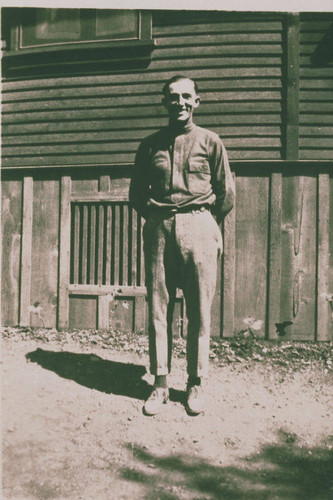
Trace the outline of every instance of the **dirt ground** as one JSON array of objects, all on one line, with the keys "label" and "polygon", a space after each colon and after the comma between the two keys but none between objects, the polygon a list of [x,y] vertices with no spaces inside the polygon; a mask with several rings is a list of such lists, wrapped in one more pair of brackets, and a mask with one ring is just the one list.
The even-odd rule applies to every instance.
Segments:
[{"label": "dirt ground", "polygon": [[210,376],[206,386],[207,408],[205,414],[197,417],[188,417],[182,404],[186,379],[184,356],[175,356],[170,378],[171,400],[160,415],[148,418],[142,414],[142,404],[153,378],[147,372],[148,359],[145,339],[135,351],[92,342],[83,344],[68,336],[61,341],[42,338],[20,338],[7,335],[2,341],[3,487],[2,499],[28,500],[33,499],[146,499],[185,500],[189,499],[318,500],[333,499],[333,372],[318,365],[306,364],[302,369],[290,370],[279,364],[268,364],[247,360],[221,365],[212,353]]}]

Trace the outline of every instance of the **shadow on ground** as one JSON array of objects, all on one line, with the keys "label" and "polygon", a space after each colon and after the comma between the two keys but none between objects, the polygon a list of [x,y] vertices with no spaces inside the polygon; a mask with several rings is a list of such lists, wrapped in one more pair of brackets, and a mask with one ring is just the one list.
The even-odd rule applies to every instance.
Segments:
[{"label": "shadow on ground", "polygon": [[[42,367],[55,373],[64,378],[72,380],[86,387],[100,391],[109,394],[114,394],[144,400],[149,396],[152,387],[142,378],[146,373],[146,368],[142,365],[138,365],[130,363],[125,363],[106,360],[94,354],[87,354],[75,353],[64,351],[59,352],[44,350],[39,348],[25,355],[28,361],[37,363]],[[177,402],[183,402],[184,396],[184,392],[172,389],[170,391],[170,400]]]},{"label": "shadow on ground", "polygon": [[302,447],[295,442],[295,437],[281,431],[278,443],[264,446],[259,453],[245,458],[238,466],[226,467],[213,465],[199,458],[182,455],[163,457],[158,457],[151,454],[145,449],[138,447],[134,448],[133,455],[138,464],[137,468],[125,468],[122,472],[123,478],[146,486],[146,492],[145,499],[155,500],[208,499],[241,500],[333,500],[333,436],[329,437],[330,444],[326,447],[310,448]]}]

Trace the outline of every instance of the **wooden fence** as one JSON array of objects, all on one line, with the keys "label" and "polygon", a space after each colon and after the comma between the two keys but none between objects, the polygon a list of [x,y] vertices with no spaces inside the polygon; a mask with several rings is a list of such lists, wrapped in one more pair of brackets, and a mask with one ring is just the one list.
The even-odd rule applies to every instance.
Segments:
[{"label": "wooden fence", "polygon": [[[4,240],[2,289],[3,323],[53,327],[123,328],[138,331],[147,330],[142,242],[142,222],[127,204],[130,169],[115,169],[107,172],[88,171],[66,175],[61,170],[49,172],[45,170],[29,175],[7,172],[3,181],[3,236]],[[282,335],[286,338],[327,340],[332,338],[333,327],[330,294],[333,288],[332,255],[333,241],[329,229],[333,220],[332,204],[333,182],[329,164],[309,162],[284,162],[259,164],[234,162],[232,166],[236,176],[237,204],[224,223],[224,253],[219,270],[217,289],[212,312],[212,335],[232,336],[244,328],[243,320],[248,316],[263,321],[261,336],[272,339]],[[180,290],[174,317],[174,333],[186,335],[186,310]]]}]

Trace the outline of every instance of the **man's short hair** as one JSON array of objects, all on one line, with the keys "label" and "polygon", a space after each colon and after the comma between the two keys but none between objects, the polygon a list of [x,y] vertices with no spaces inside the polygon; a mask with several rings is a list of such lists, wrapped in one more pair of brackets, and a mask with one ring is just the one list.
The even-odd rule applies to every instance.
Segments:
[{"label": "man's short hair", "polygon": [[169,87],[172,83],[183,80],[188,80],[192,82],[196,93],[197,95],[199,91],[197,84],[193,79],[183,75],[175,75],[166,82],[163,87],[162,92],[166,98],[169,91]]}]

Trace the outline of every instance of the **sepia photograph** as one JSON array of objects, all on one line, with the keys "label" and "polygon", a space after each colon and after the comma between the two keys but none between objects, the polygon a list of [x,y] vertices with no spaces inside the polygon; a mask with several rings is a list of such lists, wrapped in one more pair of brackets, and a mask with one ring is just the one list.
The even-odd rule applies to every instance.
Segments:
[{"label": "sepia photograph", "polygon": [[277,2],[208,2],[189,5],[182,0],[165,4],[98,2],[9,2],[1,7],[1,330],[2,500],[333,500],[333,10],[327,3]]}]

